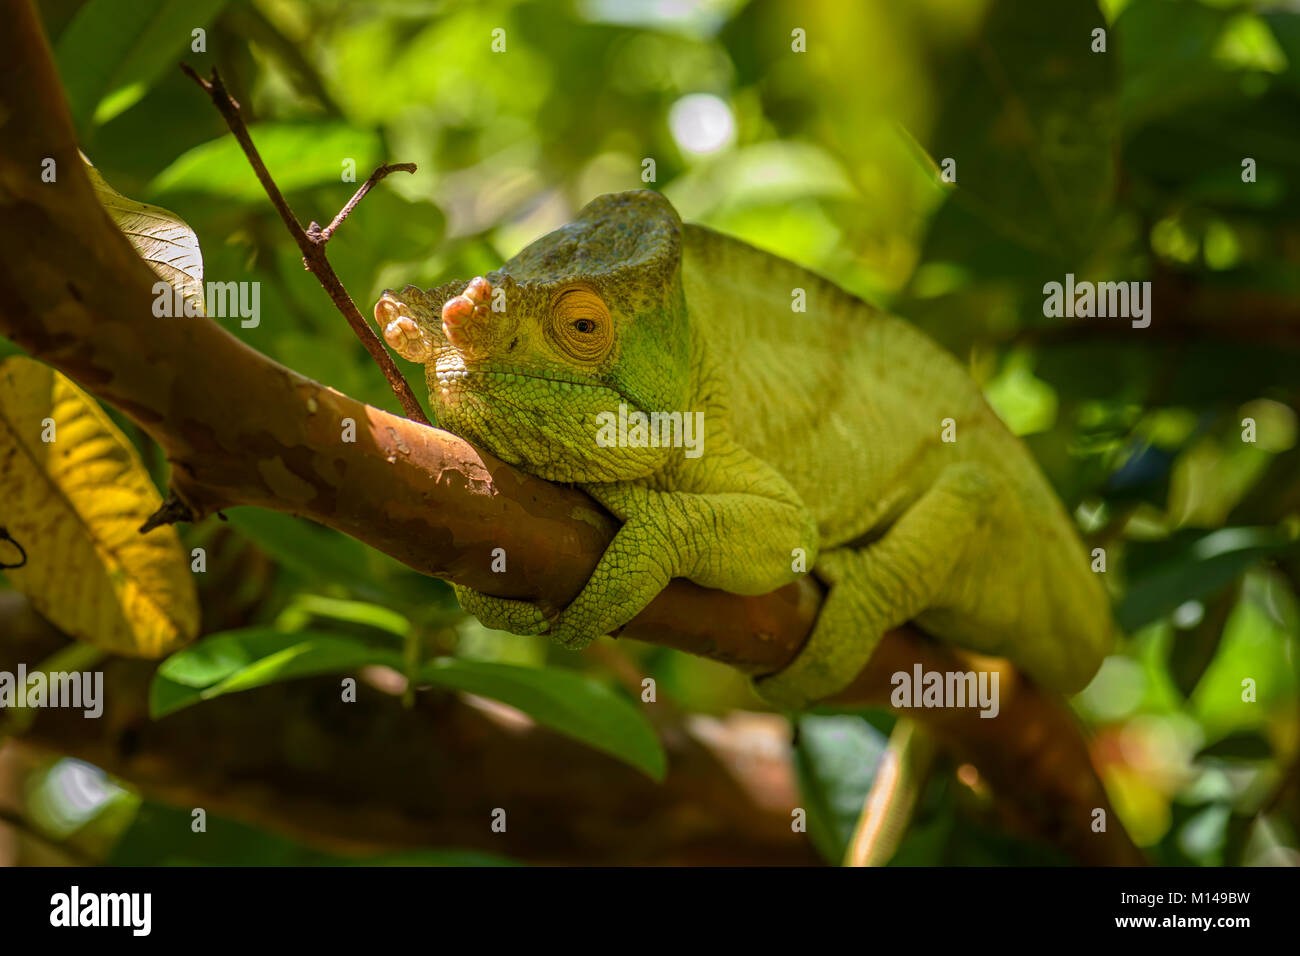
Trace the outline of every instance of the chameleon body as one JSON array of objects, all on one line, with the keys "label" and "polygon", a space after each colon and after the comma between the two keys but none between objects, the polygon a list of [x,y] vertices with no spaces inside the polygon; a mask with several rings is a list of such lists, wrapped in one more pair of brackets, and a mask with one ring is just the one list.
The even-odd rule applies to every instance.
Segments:
[{"label": "chameleon body", "polygon": [[[536,241],[492,274],[427,290],[384,291],[374,311],[388,344],[408,359],[424,363],[437,423],[538,477],[579,485],[623,522],[584,589],[566,609],[549,616],[536,606],[456,588],[462,605],[489,626],[519,633],[543,633],[575,649],[628,623],[674,576],[739,594],[766,594],[810,569],[830,587],[811,636],[792,664],[756,684],[763,697],[791,709],[835,693],[857,676],[885,631],[908,621],[959,647],[1011,659],[1043,684],[1066,693],[1080,689],[1093,676],[1112,639],[1108,601],[1068,517],[1024,446],[1003,427],[959,362],[907,323],[880,312],[808,270],[701,226],[685,224],[658,193],[639,191],[599,197],[572,222]],[[602,424],[620,413],[702,413],[702,444],[693,458],[681,447],[639,447],[634,428],[623,445],[597,441]],[[792,310],[801,289],[807,311]]]}]

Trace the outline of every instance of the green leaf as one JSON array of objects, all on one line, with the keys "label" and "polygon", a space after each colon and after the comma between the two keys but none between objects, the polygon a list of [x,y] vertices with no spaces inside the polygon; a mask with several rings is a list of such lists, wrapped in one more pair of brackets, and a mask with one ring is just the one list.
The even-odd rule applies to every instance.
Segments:
[{"label": "green leaf", "polygon": [[[1147,546],[1169,555],[1165,560],[1151,564],[1146,572],[1135,574],[1115,614],[1121,629],[1131,632],[1171,612],[1185,602],[1202,598],[1220,591],[1261,558],[1288,552],[1300,552],[1300,545],[1270,528],[1237,527],[1220,529],[1209,533],[1184,532],[1167,541]],[[1141,560],[1142,546],[1131,543],[1129,547],[1133,560]]]},{"label": "green leaf", "polygon": [[89,0],[58,40],[56,57],[76,128],[84,137],[90,124],[103,124],[138,102],[167,68],[173,67],[191,47],[193,29],[206,28],[227,0],[134,0],[125,4],[119,0]]},{"label": "green leaf", "polygon": [[1218,99],[1233,88],[1225,72],[1214,58],[1214,48],[1234,11],[1205,4],[1156,0],[1132,0],[1120,14],[1113,27],[1114,41],[1123,79],[1121,105],[1126,125],[1133,127],[1155,118],[1210,99]]},{"label": "green leaf", "polygon": [[605,685],[575,672],[551,668],[537,668],[445,658],[426,663],[420,670],[419,678],[440,686],[495,699],[523,711],[539,723],[630,764],[659,782],[666,773],[666,755],[653,729],[638,707]]},{"label": "green leaf", "polygon": [[475,850],[449,849],[412,849],[379,855],[349,856],[329,853],[302,845],[278,835],[220,815],[208,813],[205,820],[206,830],[197,833],[192,830],[191,811],[151,801],[144,801],[123,834],[113,846],[107,865],[116,866],[508,866],[517,864],[507,858]]},{"label": "green leaf", "polygon": [[798,718],[798,742],[795,749],[795,764],[806,814],[809,837],[818,851],[828,863],[838,866],[843,862],[855,825],[887,747],[887,738],[860,717],[844,715],[830,716],[805,715]]},{"label": "green leaf", "polygon": [[1273,752],[1268,740],[1259,733],[1251,731],[1240,731],[1232,733],[1216,742],[1201,749],[1197,755],[1198,759],[1207,757],[1254,760],[1262,760],[1270,758]]},{"label": "green leaf", "polygon": [[204,700],[289,679],[354,670],[363,666],[377,664],[403,670],[401,652],[352,637],[308,630],[285,633],[268,628],[251,628],[214,634],[163,661],[156,673],[150,693],[150,713],[156,719]]},{"label": "green leaf", "polygon": [[[273,557],[281,565],[317,587],[327,582],[342,585],[353,593],[375,603],[405,607],[414,597],[429,600],[435,582],[411,572],[395,560],[346,535],[315,524],[305,519],[253,507],[236,507],[223,512],[238,531]],[[420,586],[411,586],[410,578],[419,578]]]},{"label": "green leaf", "polygon": [[[250,128],[249,132],[267,168],[282,191],[287,192],[328,184],[339,184],[340,207],[371,172],[381,151],[377,134],[340,124],[316,123],[311,124],[261,123]],[[224,136],[188,150],[157,176],[148,189],[153,194],[184,191],[214,194],[241,201],[264,203],[267,197],[234,136]],[[343,182],[344,162],[350,160],[355,164],[352,168],[357,181]]]},{"label": "green leaf", "polygon": [[927,145],[931,157],[957,159],[954,200],[966,206],[998,236],[1043,253],[1062,251],[1081,256],[1089,251],[1091,236],[1109,212],[1115,180],[1115,147],[1117,136],[1115,56],[1090,52],[1091,31],[1104,23],[1095,3],[1084,0],[994,0],[981,32],[947,88],[953,91]]},{"label": "green leaf", "polygon": [[[156,719],[204,700],[293,678],[352,671],[365,665],[385,665],[405,673],[402,653],[395,644],[370,643],[355,637],[310,630],[287,632],[257,627],[215,634],[164,661],[156,673],[150,693],[150,713]],[[574,672],[440,658],[422,665],[418,677],[422,682],[495,699],[525,712],[539,723],[631,764],[657,781],[663,779],[667,758],[651,726],[636,706],[608,687]]]},{"label": "green leaf", "polygon": [[1271,30],[1287,61],[1286,78],[1294,90],[1300,91],[1300,13],[1281,10],[1273,10],[1261,15]]},{"label": "green leaf", "polygon": [[306,626],[313,617],[321,617],[350,624],[359,625],[388,633],[400,638],[408,637],[411,629],[411,621],[400,613],[383,606],[367,602],[336,599],[314,594],[298,594],[293,597],[289,604],[277,619],[277,627],[282,630],[298,630]]},{"label": "green leaf", "polygon": [[1207,599],[1202,619],[1185,633],[1178,633],[1170,651],[1167,668],[1171,680],[1184,697],[1190,697],[1217,653],[1230,615],[1239,597],[1239,588],[1229,587]]}]

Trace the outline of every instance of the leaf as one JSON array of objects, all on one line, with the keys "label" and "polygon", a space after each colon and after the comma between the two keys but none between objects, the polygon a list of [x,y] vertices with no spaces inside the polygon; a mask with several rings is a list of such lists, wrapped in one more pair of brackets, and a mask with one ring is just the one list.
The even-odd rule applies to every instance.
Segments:
[{"label": "leaf", "polygon": [[[359,182],[369,175],[380,153],[379,138],[372,132],[360,131],[341,124],[260,123],[250,128],[250,134],[266,166],[283,192],[330,184],[342,184],[343,162],[351,160]],[[242,201],[265,203],[265,192],[233,136],[224,136],[188,150],[157,176],[148,188],[151,194],[186,191],[213,194]],[[349,198],[357,183],[348,183],[346,195],[340,190],[341,199]]]},{"label": "leaf", "polygon": [[255,627],[210,635],[202,641],[169,657],[159,667],[150,690],[150,714],[156,719],[206,699],[287,680],[330,673],[349,672],[368,665],[385,665],[401,671],[404,666],[400,651],[363,641],[356,637],[309,630],[287,632]]},{"label": "leaf", "polygon": [[1239,598],[1239,588],[1229,587],[1207,599],[1202,619],[1187,632],[1178,634],[1171,648],[1167,668],[1169,676],[1180,693],[1185,697],[1191,696],[1201,678],[1217,654],[1229,617]]},{"label": "leaf", "polygon": [[513,866],[516,862],[494,854],[469,849],[411,849],[377,855],[356,856],[330,853],[303,845],[279,835],[215,813],[206,814],[204,832],[193,832],[191,810],[144,800],[125,831],[115,844],[107,861],[109,866],[166,866],[171,865],[236,866]]},{"label": "leaf", "polygon": [[[1117,622],[1123,630],[1131,632],[1171,612],[1185,602],[1203,598],[1220,591],[1261,558],[1300,550],[1300,545],[1270,528],[1237,527],[1220,529],[1209,533],[1185,532],[1174,535],[1168,540],[1144,546],[1133,543],[1128,544],[1130,568],[1145,566],[1150,569],[1135,573],[1116,612]],[[1144,560],[1144,549],[1167,557],[1155,562]]]},{"label": "leaf", "polygon": [[[27,596],[35,609],[67,634],[117,654],[157,658],[194,638],[200,624],[195,586],[178,535],[170,526],[141,535],[137,528],[161,505],[161,498],[132,445],[91,398],[62,375],[25,356],[0,361],[0,522],[28,553],[26,566],[5,571],[12,585]],[[42,441],[45,419],[53,420],[55,441]]]},{"label": "leaf", "polygon": [[308,624],[312,617],[320,617],[382,631],[399,638],[406,638],[411,632],[411,621],[400,613],[384,606],[366,602],[336,599],[314,594],[296,594],[275,621],[280,630],[297,630]]},{"label": "leaf", "polygon": [[1185,528],[1166,539],[1150,542],[1129,542],[1126,562],[1132,576],[1126,597],[1119,608],[1120,622],[1138,622],[1131,625],[1139,627],[1171,611],[1187,601],[1203,598],[1224,588],[1260,559],[1300,553],[1300,543],[1276,529],[1265,527],[1229,527],[1207,532]]},{"label": "leaf", "polygon": [[1287,11],[1279,9],[1260,14],[1270,28],[1287,61],[1286,79],[1295,90],[1300,91],[1300,13]]},{"label": "leaf", "polygon": [[[397,644],[368,643],[353,636],[310,630],[284,632],[262,626],[214,634],[162,662],[149,690],[149,711],[155,719],[215,697],[296,678],[356,670],[367,665],[381,665],[407,671]],[[667,759],[653,729],[636,707],[603,684],[569,671],[442,658],[424,663],[419,672],[420,681],[493,699],[521,710],[543,725],[624,761],[656,780],[662,780]]]},{"label": "leaf", "polygon": [[827,716],[803,715],[798,720],[798,742],[795,749],[796,769],[807,818],[809,837],[826,862],[838,866],[843,862],[852,833],[886,749],[886,737],[860,717],[847,715]]},{"label": "leaf", "polygon": [[223,512],[233,527],[288,569],[316,587],[329,583],[341,584],[354,594],[380,604],[433,611],[439,596],[450,590],[444,584],[410,571],[394,559],[348,536],[297,517],[251,507],[236,507]]},{"label": "leaf", "polygon": [[523,711],[539,723],[630,764],[660,782],[666,773],[666,756],[654,730],[637,707],[605,685],[571,671],[444,658],[426,663],[419,671],[420,678],[440,686],[492,698]]},{"label": "leaf", "polygon": [[159,277],[181,292],[183,299],[194,304],[201,315],[204,311],[203,258],[196,234],[184,221],[166,209],[129,199],[116,192],[102,177],[90,162],[83,156],[92,185],[102,205],[141,257]]},{"label": "leaf", "polygon": [[227,0],[133,0],[128,4],[118,0],[91,0],[83,6],[60,37],[56,49],[56,57],[76,129],[84,136],[91,123],[103,124],[138,102],[167,67],[171,67],[191,48],[193,29],[206,28]]},{"label": "leaf", "polygon": [[248,507],[235,507],[223,512],[236,530],[265,550],[281,564],[310,580],[355,583],[359,566],[364,563],[365,547],[360,541],[322,527],[304,519],[267,510]]},{"label": "leaf", "polygon": [[[158,669],[150,693],[150,714],[156,719],[201,701],[286,680],[329,673],[349,672],[366,665],[382,665],[406,672],[401,652],[393,643],[368,643],[356,637],[311,630],[284,632],[266,628],[249,628],[212,635],[165,660]],[[574,672],[451,659],[425,662],[418,672],[418,680],[442,687],[492,698],[527,713],[539,723],[631,764],[657,781],[663,779],[667,760],[655,733],[638,708],[606,686]]]},{"label": "leaf", "polygon": [[1115,149],[1117,134],[1115,56],[1090,52],[1091,30],[1104,24],[1095,3],[1084,0],[994,0],[981,32],[948,88],[953,90],[927,147],[932,157],[957,159],[956,189],[951,199],[966,206],[1000,237],[1044,254],[1063,253],[1081,257],[1089,251],[1093,232],[1109,212],[1116,174]]},{"label": "leaf", "polygon": [[1267,739],[1257,732],[1251,731],[1237,731],[1201,749],[1197,755],[1197,759],[1209,757],[1216,758],[1255,760],[1269,759],[1273,753],[1272,748]]},{"label": "leaf", "polygon": [[1120,61],[1123,80],[1121,106],[1126,125],[1135,127],[1156,117],[1223,96],[1233,85],[1213,55],[1217,41],[1235,11],[1198,3],[1171,3],[1166,0],[1136,0],[1124,8],[1113,25],[1115,49]]}]

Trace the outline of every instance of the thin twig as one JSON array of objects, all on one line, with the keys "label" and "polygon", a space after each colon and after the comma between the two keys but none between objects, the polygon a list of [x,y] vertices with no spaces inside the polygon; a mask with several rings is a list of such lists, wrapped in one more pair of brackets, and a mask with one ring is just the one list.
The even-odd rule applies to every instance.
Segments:
[{"label": "thin twig", "polygon": [[410,163],[380,165],[325,230],[321,230],[314,222],[305,230],[275,183],[254,145],[240,114],[240,106],[230,95],[216,69],[211,72],[211,80],[205,80],[183,62],[180,68],[206,91],[239,143],[264,189],[303,255],[304,266],[316,277],[383,373],[408,418],[424,424],[430,424],[417,399],[376,333],[364,319],[329,263],[325,251],[325,245],[338,227],[373,185],[393,171],[415,172],[416,166]]},{"label": "thin twig", "polygon": [[147,533],[157,527],[174,524],[180,521],[194,522],[194,514],[188,505],[172,491],[155,512],[150,515],[137,531],[142,534]]},{"label": "thin twig", "polygon": [[415,163],[400,163],[396,164],[382,164],[371,175],[325,229],[321,230],[314,221],[307,229],[308,236],[321,242],[327,242],[337,229],[374,185],[391,173],[398,171],[414,173],[417,168]]}]

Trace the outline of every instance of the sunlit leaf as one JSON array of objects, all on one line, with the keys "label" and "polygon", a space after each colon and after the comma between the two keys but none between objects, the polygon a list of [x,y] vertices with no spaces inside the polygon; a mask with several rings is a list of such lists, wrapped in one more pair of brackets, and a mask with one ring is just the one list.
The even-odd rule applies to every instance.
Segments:
[{"label": "sunlit leaf", "polygon": [[116,192],[86,159],[86,169],[101,204],[141,257],[157,275],[179,291],[185,302],[191,302],[200,314],[204,311],[203,260],[197,236],[185,222],[166,209],[129,199]]},{"label": "sunlit leaf", "polygon": [[[374,133],[339,124],[262,123],[251,126],[249,131],[261,157],[283,192],[331,183],[339,184],[340,206],[372,171],[380,152],[379,139]],[[248,202],[267,202],[264,191],[235,138],[227,135],[195,147],[183,154],[157,176],[149,187],[152,194],[187,191],[214,194]],[[343,181],[348,162],[355,178],[350,182]]]},{"label": "sunlit leaf", "polygon": [[554,668],[537,668],[444,658],[426,664],[420,671],[421,679],[448,688],[489,697],[519,709],[542,724],[629,763],[655,780],[662,780],[666,770],[666,756],[655,732],[636,706],[600,682],[573,672]]},{"label": "sunlit leaf", "polygon": [[251,628],[212,635],[169,658],[160,665],[150,692],[150,712],[156,719],[193,704],[230,693],[292,679],[330,673],[349,672],[366,665],[386,665],[400,670],[403,666],[401,654],[389,646],[367,643],[355,637],[310,630],[283,632],[267,628]]},{"label": "sunlit leaf", "polygon": [[806,715],[799,719],[795,760],[809,837],[827,863],[839,865],[843,860],[856,823],[886,748],[887,739],[860,717],[845,715],[827,716]]},{"label": "sunlit leaf", "polygon": [[193,30],[206,28],[228,0],[88,0],[57,41],[56,56],[76,128],[84,133],[91,122],[104,123],[136,103],[167,68],[172,68],[193,45]]},{"label": "sunlit leaf", "polygon": [[64,632],[117,654],[158,657],[193,639],[199,628],[199,612],[194,583],[176,531],[167,525],[141,535],[139,527],[161,504],[161,498],[132,445],[93,400],[63,376],[30,358],[12,357],[0,363],[0,522],[28,553],[26,566],[5,571],[13,586],[27,595],[35,608]]}]

